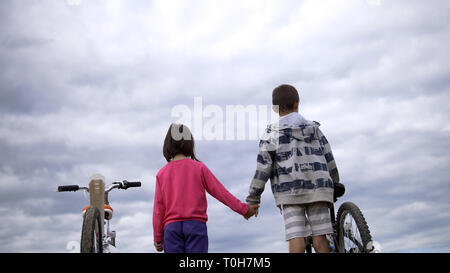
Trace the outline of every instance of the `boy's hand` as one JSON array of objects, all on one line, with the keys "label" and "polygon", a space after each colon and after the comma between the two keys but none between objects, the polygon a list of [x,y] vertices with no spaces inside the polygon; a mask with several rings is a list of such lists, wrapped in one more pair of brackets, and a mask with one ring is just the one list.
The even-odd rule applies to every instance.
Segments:
[{"label": "boy's hand", "polygon": [[154,242],[154,245],[156,249],[158,252],[162,252],[163,250],[163,244],[161,241],[160,243]]},{"label": "boy's hand", "polygon": [[257,217],[259,212],[259,205],[256,205],[255,208],[255,212],[254,216]]},{"label": "boy's hand", "polygon": [[245,216],[243,217],[247,220],[253,216],[254,214],[255,216],[255,218],[258,214],[258,211],[259,205],[252,204],[254,205],[249,204],[249,208]]}]

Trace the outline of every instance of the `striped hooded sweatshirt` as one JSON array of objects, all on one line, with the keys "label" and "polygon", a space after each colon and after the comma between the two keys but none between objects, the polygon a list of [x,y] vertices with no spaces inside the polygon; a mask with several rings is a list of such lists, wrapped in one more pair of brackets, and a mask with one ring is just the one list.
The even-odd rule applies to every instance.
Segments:
[{"label": "striped hooded sweatshirt", "polygon": [[256,172],[250,186],[249,195],[245,200],[250,204],[259,204],[261,195],[264,190],[266,182],[270,179],[272,191],[274,195],[277,207],[288,204],[304,204],[323,201],[333,203],[333,195],[334,183],[339,183],[339,176],[335,161],[329,144],[326,138],[319,128],[319,122],[305,120],[297,111],[282,117],[278,123],[270,124],[267,128],[260,141]]}]

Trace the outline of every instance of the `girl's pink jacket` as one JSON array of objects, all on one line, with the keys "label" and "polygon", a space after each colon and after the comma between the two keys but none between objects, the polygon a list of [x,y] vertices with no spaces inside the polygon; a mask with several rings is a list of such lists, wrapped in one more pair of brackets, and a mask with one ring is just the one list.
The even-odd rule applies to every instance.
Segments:
[{"label": "girl's pink jacket", "polygon": [[206,213],[207,209],[207,202],[205,190],[214,197],[241,215],[245,215],[249,208],[247,204],[243,203],[226,190],[225,188],[203,163],[188,158],[170,162],[159,171],[156,177],[156,185],[153,214],[153,219],[154,241],[159,243],[163,241],[163,230],[168,224],[179,221],[196,220],[206,222],[208,218]]}]

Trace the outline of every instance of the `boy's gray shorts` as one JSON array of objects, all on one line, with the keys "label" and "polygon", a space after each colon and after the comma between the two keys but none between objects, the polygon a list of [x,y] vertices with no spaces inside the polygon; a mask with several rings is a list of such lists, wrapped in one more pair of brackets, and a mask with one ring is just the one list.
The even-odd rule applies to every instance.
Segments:
[{"label": "boy's gray shorts", "polygon": [[329,203],[325,202],[315,202],[317,203],[293,205],[283,205],[282,208],[285,225],[286,237],[286,242],[297,237],[305,237],[332,234],[333,232],[329,207]]}]

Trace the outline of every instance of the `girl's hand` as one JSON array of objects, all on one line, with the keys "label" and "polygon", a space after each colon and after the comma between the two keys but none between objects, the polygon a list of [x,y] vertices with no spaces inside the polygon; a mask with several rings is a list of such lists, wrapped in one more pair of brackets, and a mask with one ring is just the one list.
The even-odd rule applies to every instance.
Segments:
[{"label": "girl's hand", "polygon": [[256,218],[258,214],[258,211],[259,205],[249,205],[249,208],[245,216],[243,217],[247,220],[253,216],[254,214]]},{"label": "girl's hand", "polygon": [[154,242],[154,245],[156,249],[158,252],[162,252],[163,250],[163,244],[161,241],[160,243]]}]

